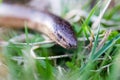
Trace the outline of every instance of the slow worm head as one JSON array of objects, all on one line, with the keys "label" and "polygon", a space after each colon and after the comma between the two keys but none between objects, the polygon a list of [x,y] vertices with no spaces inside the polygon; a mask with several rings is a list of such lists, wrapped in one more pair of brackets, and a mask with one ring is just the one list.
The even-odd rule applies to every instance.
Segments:
[{"label": "slow worm head", "polygon": [[8,4],[3,3],[1,4],[0,5],[0,25],[3,26],[14,28],[24,28],[24,23],[26,22],[28,26],[28,28],[35,30],[39,32],[41,32],[45,34],[51,39],[60,45],[65,48],[75,48],[77,45],[77,40],[74,34],[73,30],[71,26],[68,22],[61,18],[51,13],[37,10],[29,8],[23,6]]}]

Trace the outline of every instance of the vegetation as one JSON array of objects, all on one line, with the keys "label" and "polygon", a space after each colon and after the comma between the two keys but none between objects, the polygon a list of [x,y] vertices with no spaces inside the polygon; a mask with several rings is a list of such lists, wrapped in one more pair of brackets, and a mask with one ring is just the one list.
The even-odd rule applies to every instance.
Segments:
[{"label": "vegetation", "polygon": [[[78,40],[78,45],[76,49],[74,49],[68,50],[63,48],[51,41],[47,42],[45,42],[45,40],[43,36],[39,35],[39,33],[29,30],[25,24],[25,30],[24,28],[25,38],[25,43],[18,42],[14,42],[17,38],[13,36],[18,36],[18,40],[22,37],[18,34],[21,34],[21,32],[15,31],[9,31],[7,30],[6,36],[3,36],[3,34],[0,34],[5,41],[4,45],[1,45],[0,61],[0,65],[5,67],[0,67],[3,71],[2,70],[2,75],[0,71],[0,79],[3,80],[57,80],[119,80],[120,76],[120,44],[120,22],[119,24],[120,19],[119,10],[120,6],[119,1],[109,0],[88,0],[83,6],[82,4],[82,9],[77,9],[75,10],[71,9],[69,5],[64,4],[62,11],[62,17],[67,19],[72,24]],[[95,5],[90,3],[92,3],[95,2]],[[32,37],[33,38],[29,39],[31,35]],[[3,44],[2,41],[1,44]],[[4,77],[5,79],[2,78]]]}]

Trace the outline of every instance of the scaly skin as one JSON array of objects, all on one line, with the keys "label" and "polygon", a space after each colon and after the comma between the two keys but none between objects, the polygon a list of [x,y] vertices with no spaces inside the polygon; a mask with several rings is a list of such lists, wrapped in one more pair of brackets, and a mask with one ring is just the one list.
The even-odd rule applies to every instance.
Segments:
[{"label": "scaly skin", "polygon": [[41,32],[48,36],[51,39],[60,45],[65,48],[75,48],[77,45],[77,40],[74,34],[73,30],[71,26],[68,22],[61,18],[51,13],[43,11],[37,10],[30,8],[18,5],[15,5],[3,3],[1,4],[0,5],[0,25],[2,26],[14,28],[21,29],[19,28],[24,28],[24,24],[27,23],[28,28],[35,30],[39,32]]}]

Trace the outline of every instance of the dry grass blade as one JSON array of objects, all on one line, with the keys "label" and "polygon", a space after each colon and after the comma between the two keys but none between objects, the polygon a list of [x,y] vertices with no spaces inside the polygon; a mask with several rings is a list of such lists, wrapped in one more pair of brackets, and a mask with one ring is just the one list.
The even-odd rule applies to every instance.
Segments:
[{"label": "dry grass blade", "polygon": [[66,54],[57,56],[53,56],[43,57],[37,57],[35,52],[33,51],[38,48],[40,47],[38,46],[33,46],[30,51],[31,56],[35,59],[41,59],[39,60],[49,59],[49,60],[61,58],[70,57],[74,55],[71,54]]},{"label": "dry grass blade", "polygon": [[104,8],[100,14],[97,20],[93,23],[92,27],[94,30],[97,29],[98,25],[99,25],[102,18],[109,5],[111,1],[112,0],[108,0],[105,7]]},{"label": "dry grass blade", "polygon": [[109,30],[107,31],[106,32],[103,38],[100,42],[97,48],[98,51],[105,43],[111,32],[111,30]]},{"label": "dry grass blade", "polygon": [[[24,42],[26,38],[26,35],[24,34],[17,36],[10,39],[9,42],[17,45],[28,45],[26,42]],[[46,44],[55,43],[49,39],[48,41],[48,39],[40,42],[29,43],[29,47],[30,46],[42,45]],[[28,33],[28,37],[29,39],[33,38],[33,35],[29,34]]]}]

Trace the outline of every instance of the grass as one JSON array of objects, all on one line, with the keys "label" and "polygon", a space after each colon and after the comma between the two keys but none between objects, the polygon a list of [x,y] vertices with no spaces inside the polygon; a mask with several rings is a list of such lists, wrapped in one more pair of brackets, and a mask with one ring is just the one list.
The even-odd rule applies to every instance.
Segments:
[{"label": "grass", "polygon": [[[118,22],[113,20],[116,20],[115,17],[112,19],[116,10],[119,8],[119,4],[115,7],[107,9],[107,4],[108,4],[110,0],[107,0],[107,2],[102,1],[97,4],[90,10],[89,14],[85,19],[84,21],[82,18],[82,24],[79,23],[79,21],[75,23],[71,22],[74,26],[74,28],[76,32],[78,41],[78,45],[77,49],[69,50],[67,50],[54,43],[49,42],[45,45],[43,42],[43,46],[40,46],[34,50],[37,56],[45,57],[47,59],[34,59],[31,55],[31,51],[34,46],[35,45],[30,45],[30,43],[40,42],[41,45],[44,40],[42,36],[41,35],[40,37],[38,33],[35,33],[33,39],[29,40],[28,36],[30,32],[28,28],[27,30],[27,25],[25,25],[25,29],[26,41],[27,45],[19,45],[11,43],[1,48],[1,54],[5,60],[3,62],[0,58],[0,62],[1,62],[6,65],[6,71],[8,76],[7,78],[9,79],[3,79],[0,74],[0,79],[3,80],[119,80],[120,75],[120,49],[119,51],[120,45],[120,35],[119,30],[111,31],[110,35],[107,36],[107,40],[103,40],[105,39],[105,35],[108,29],[110,29],[109,26],[105,26],[101,23],[103,19],[108,19],[106,20],[112,21],[116,24]],[[58,59],[53,59],[49,60],[48,57],[51,56],[58,56],[62,55],[66,54],[71,55],[72,53],[72,56],[66,57],[62,57]],[[101,7],[103,7],[98,15],[102,17],[97,19],[100,19],[93,22],[91,20],[96,14],[98,10]],[[93,31],[92,26],[95,23],[97,23],[95,32]],[[102,45],[103,43],[103,45],[98,48],[99,44],[103,39]],[[67,9],[63,9],[65,10],[64,14],[68,12],[68,7]],[[85,40],[79,40],[83,37],[87,39]],[[111,14],[107,15],[110,10]],[[104,11],[103,13],[105,14],[104,16],[101,12]],[[93,44],[91,46],[87,46],[91,44],[89,43]],[[109,25],[107,22],[104,24]],[[102,27],[106,27],[103,30]],[[90,4],[87,3],[88,7]],[[89,38],[91,37],[92,39]]]}]

